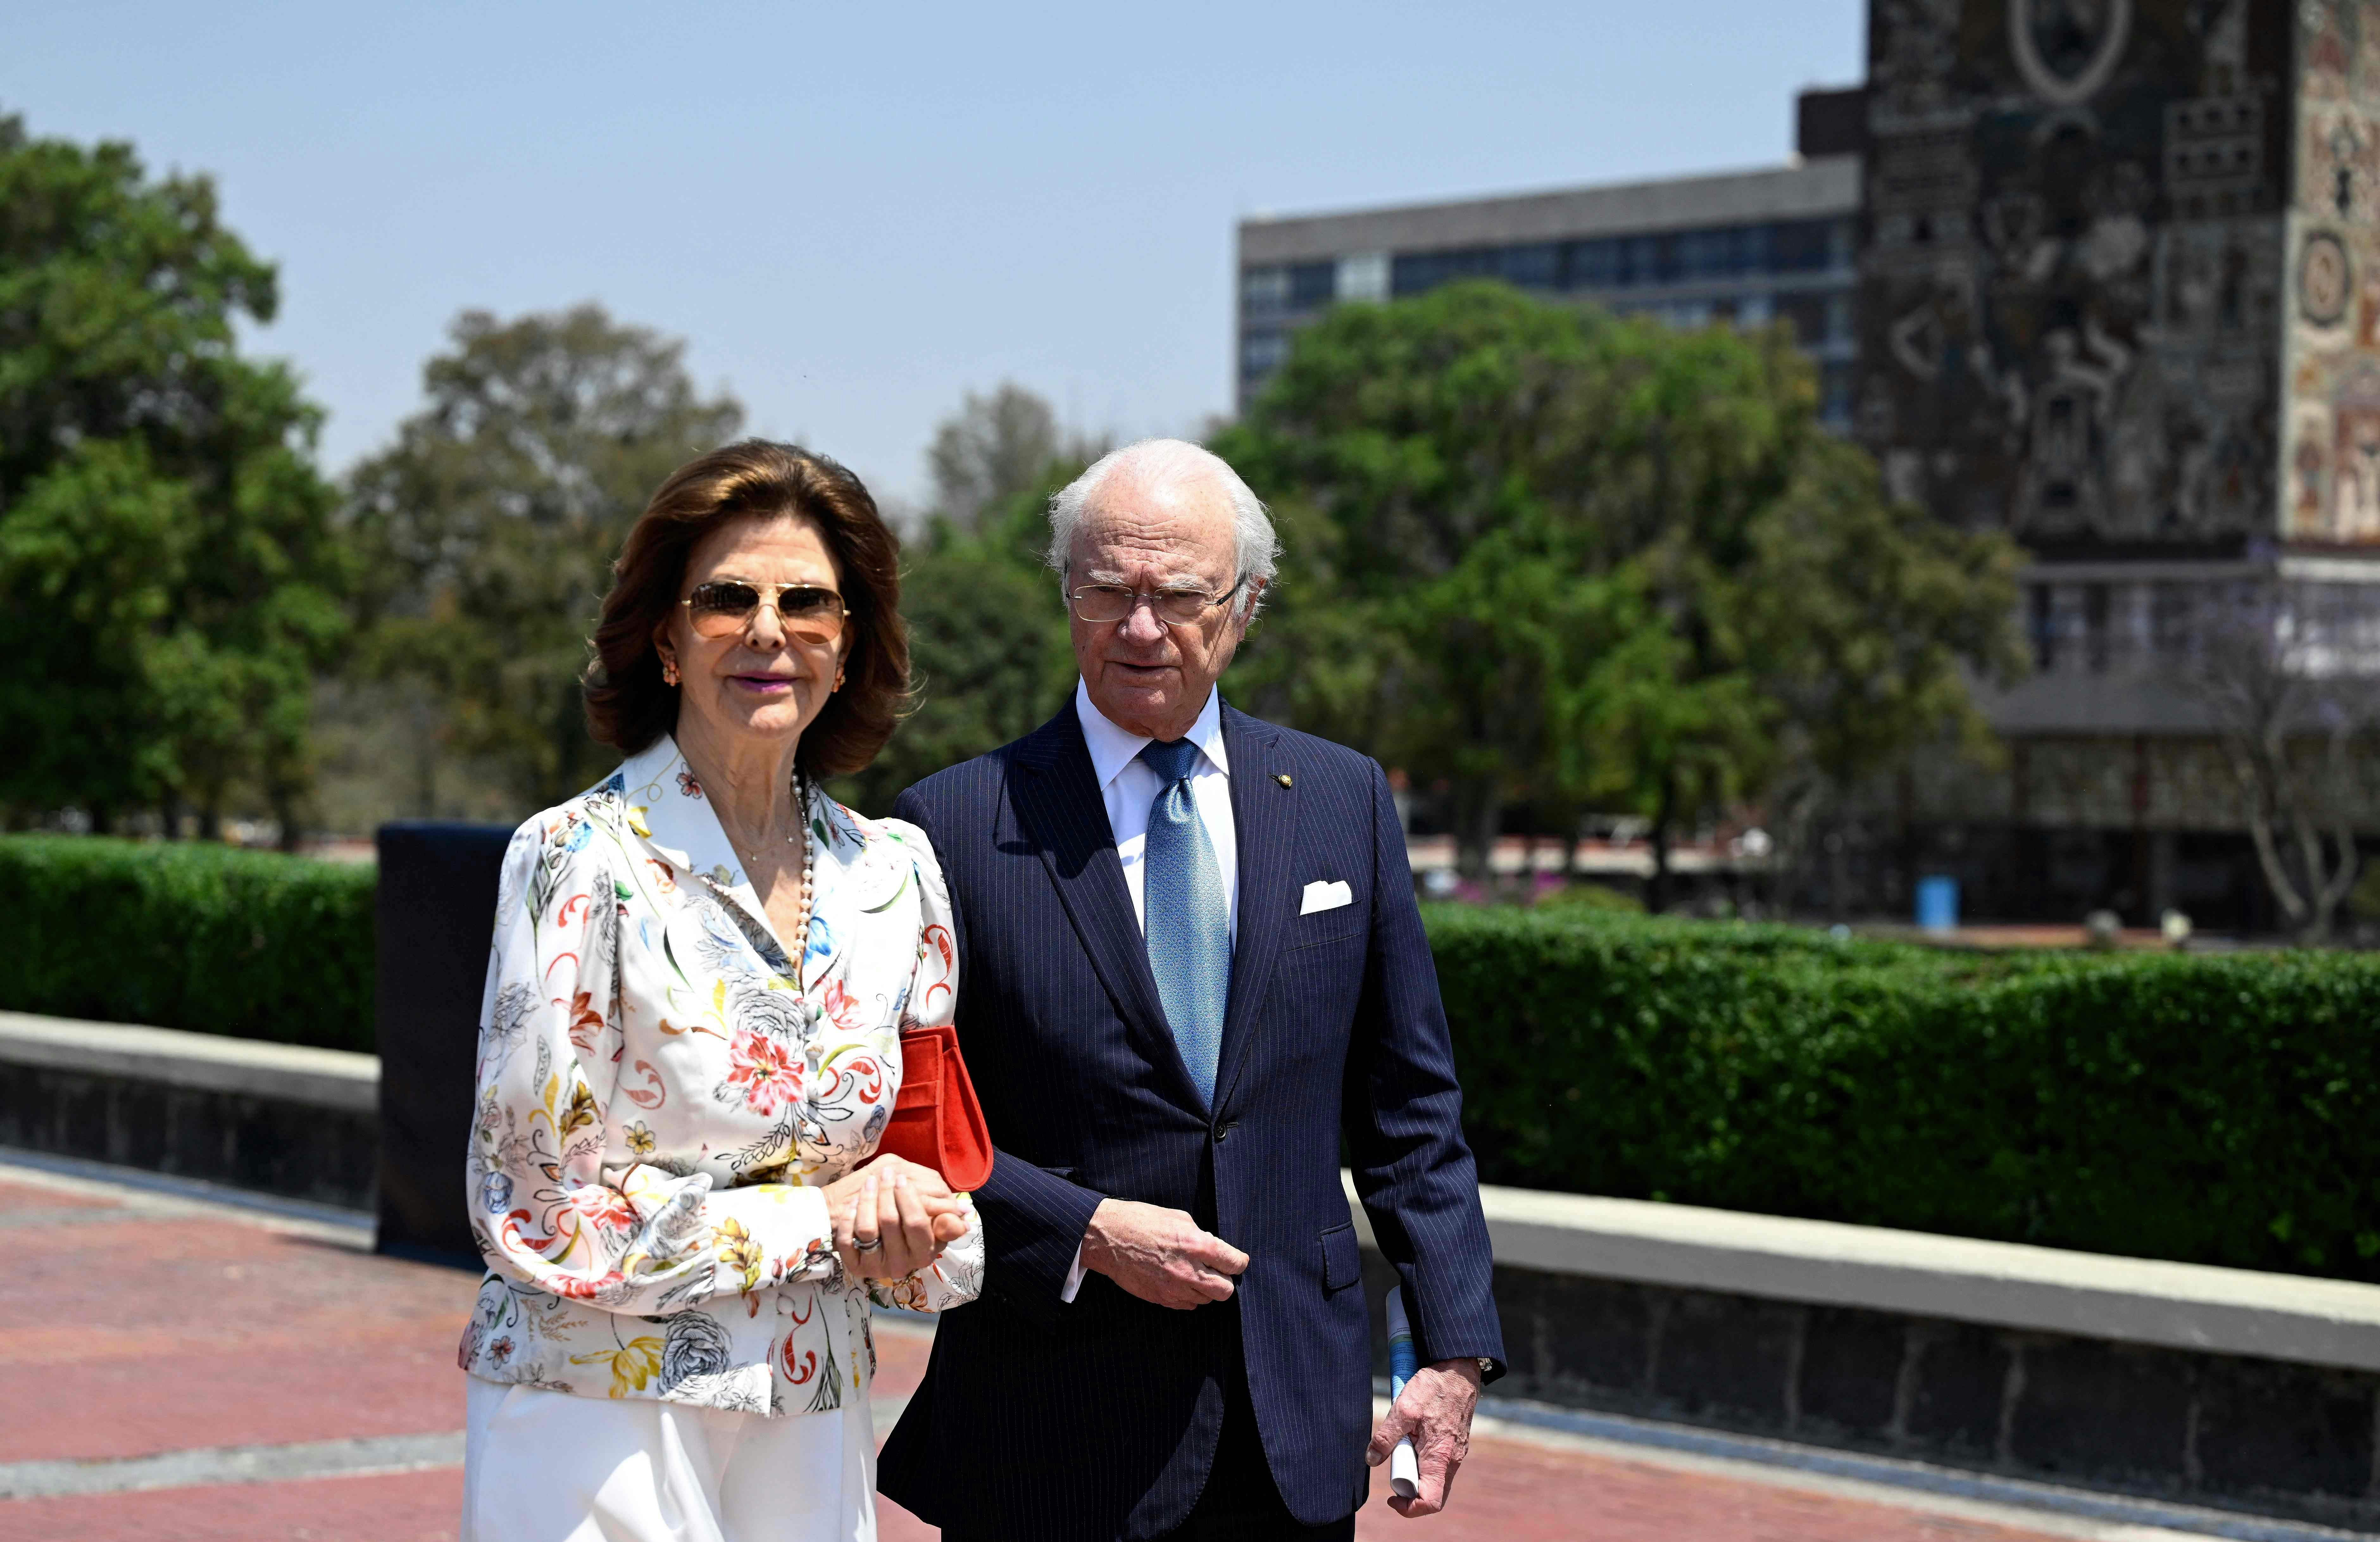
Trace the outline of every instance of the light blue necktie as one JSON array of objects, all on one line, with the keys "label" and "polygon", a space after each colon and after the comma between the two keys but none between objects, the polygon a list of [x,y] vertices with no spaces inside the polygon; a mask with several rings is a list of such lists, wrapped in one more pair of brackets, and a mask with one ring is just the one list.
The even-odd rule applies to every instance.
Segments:
[{"label": "light blue necktie", "polygon": [[1143,865],[1146,947],[1165,1013],[1182,1058],[1211,1111],[1228,995],[1232,952],[1226,900],[1215,852],[1193,798],[1188,779],[1202,751],[1187,739],[1168,743],[1151,740],[1137,757],[1158,774],[1161,788],[1150,806]]}]

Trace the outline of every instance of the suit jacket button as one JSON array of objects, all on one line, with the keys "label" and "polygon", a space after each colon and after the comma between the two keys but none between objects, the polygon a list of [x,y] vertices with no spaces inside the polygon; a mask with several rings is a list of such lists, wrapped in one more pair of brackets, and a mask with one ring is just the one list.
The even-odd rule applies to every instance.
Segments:
[{"label": "suit jacket button", "polygon": [[1218,1145],[1227,1140],[1229,1135],[1236,1127],[1236,1122],[1225,1123],[1216,1133],[1215,1138]]}]

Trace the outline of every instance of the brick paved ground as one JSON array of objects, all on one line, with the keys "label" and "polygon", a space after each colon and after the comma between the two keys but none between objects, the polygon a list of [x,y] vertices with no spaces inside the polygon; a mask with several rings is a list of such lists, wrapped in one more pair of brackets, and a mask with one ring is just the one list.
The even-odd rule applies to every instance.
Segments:
[{"label": "brick paved ground", "polygon": [[[390,1451],[459,1430],[464,1397],[452,1353],[475,1281],[456,1271],[375,1257],[322,1233],[297,1232],[243,1214],[56,1181],[0,1166],[0,1229],[10,1257],[0,1281],[0,1488],[25,1463],[140,1458],[209,1449],[375,1439]],[[2119,1536],[2062,1522],[2011,1527],[1981,1518],[1779,1484],[1777,1476],[1682,1468],[1676,1461],[1517,1439],[1482,1438],[1462,1476],[1453,1512],[1428,1522],[1407,1523],[1375,1502],[1358,1523],[1365,1542],[1530,1542],[1559,1537],[1613,1542],[2034,1542],[2048,1536]],[[445,1542],[455,1536],[461,1475],[449,1464],[414,1470],[0,1500],[0,1542],[252,1542],[266,1537],[321,1542]],[[916,1386],[929,1342],[924,1330],[890,1323],[880,1336],[880,1401],[904,1397]],[[937,1534],[888,1503],[881,1521],[886,1542],[918,1542]]]}]

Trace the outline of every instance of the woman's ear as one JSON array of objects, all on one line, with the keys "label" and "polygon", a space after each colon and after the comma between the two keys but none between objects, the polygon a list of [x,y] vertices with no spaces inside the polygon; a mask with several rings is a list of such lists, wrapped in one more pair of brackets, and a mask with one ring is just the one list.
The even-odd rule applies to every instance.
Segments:
[{"label": "woman's ear", "polygon": [[660,661],[664,683],[673,686],[678,684],[679,677],[674,649],[669,636],[669,624],[665,621],[656,625],[652,636],[652,646]]}]

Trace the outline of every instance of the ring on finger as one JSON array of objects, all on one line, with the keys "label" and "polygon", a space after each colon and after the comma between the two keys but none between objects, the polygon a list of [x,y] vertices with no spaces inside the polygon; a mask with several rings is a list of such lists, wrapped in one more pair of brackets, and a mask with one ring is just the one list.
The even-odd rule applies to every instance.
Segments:
[{"label": "ring on finger", "polygon": [[864,1240],[855,1239],[854,1251],[859,1253],[869,1253],[880,1251],[883,1245],[883,1239],[880,1232],[878,1236]]}]

